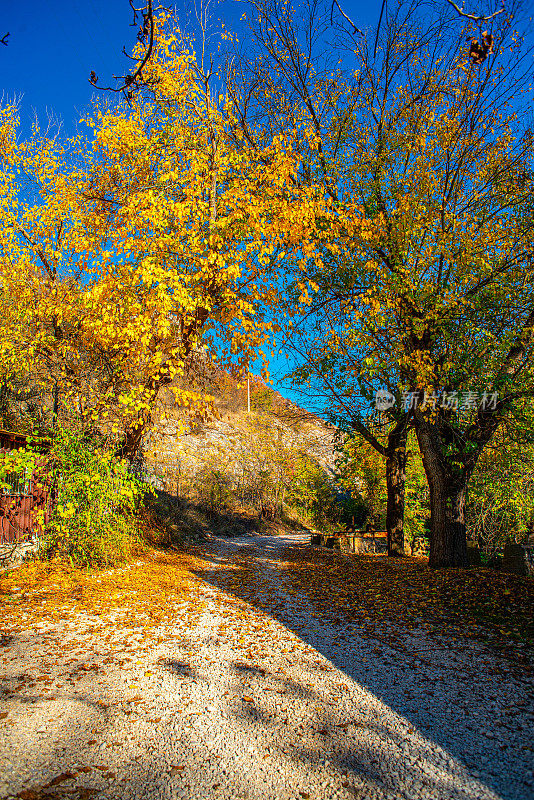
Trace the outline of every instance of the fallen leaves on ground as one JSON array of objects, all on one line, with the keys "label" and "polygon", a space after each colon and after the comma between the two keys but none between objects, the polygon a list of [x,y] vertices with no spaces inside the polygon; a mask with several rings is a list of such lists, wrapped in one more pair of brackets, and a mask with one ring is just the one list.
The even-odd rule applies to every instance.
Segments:
[{"label": "fallen leaves on ground", "polygon": [[[345,556],[315,547],[303,546],[287,549],[280,554],[280,560],[260,563],[244,554],[233,558],[232,569],[222,567],[214,582],[237,597],[271,613],[276,606],[277,600],[268,589],[273,582],[282,584],[286,593],[308,604],[309,614],[318,619],[326,618],[333,624],[350,622],[373,626],[383,620],[409,627],[423,622],[436,632],[481,637],[510,650],[517,644],[534,646],[534,580],[515,575],[482,568],[433,570],[429,568],[425,560],[413,558],[393,559],[383,556]],[[206,572],[200,576],[212,581]]]},{"label": "fallen leaves on ground", "polygon": [[28,563],[0,577],[0,607],[5,623],[27,625],[44,618],[53,621],[78,612],[96,615],[117,614],[124,625],[133,622],[150,628],[171,619],[178,605],[186,602],[188,609],[201,613],[203,606],[198,591],[203,580],[213,583],[226,591],[225,604],[234,596],[234,602],[249,604],[273,614],[279,601],[268,590],[262,594],[263,583],[267,589],[271,578],[280,583],[289,596],[304,598],[315,618],[327,617],[333,624],[349,621],[372,625],[384,619],[408,626],[424,621],[435,631],[486,637],[505,646],[518,642],[534,644],[534,580],[482,568],[433,570],[420,558],[392,559],[381,556],[357,556],[349,558],[308,546],[288,548],[278,560],[257,562],[256,558],[237,554],[214,570],[212,563],[203,558],[206,546],[174,552],[153,550],[131,565],[113,570],[85,572],[59,561]]},{"label": "fallen leaves on ground", "polygon": [[201,583],[194,572],[204,565],[202,561],[187,553],[152,551],[134,563],[121,568],[86,572],[59,560],[30,562],[9,571],[0,577],[0,608],[4,624],[27,626],[43,619],[53,622],[82,611],[89,615],[119,614],[124,625],[132,622],[150,627],[161,623],[170,618],[177,604],[185,602],[194,606],[195,592]]},{"label": "fallen leaves on ground", "polygon": [[359,556],[348,559],[319,552],[314,548],[303,548],[294,550],[291,573],[291,587],[301,592],[305,591],[322,611],[345,613],[349,610],[352,617],[399,620],[408,623],[422,620],[434,624],[438,629],[453,628],[465,632],[481,628],[498,638],[521,640],[534,644],[534,580],[483,568],[433,570],[420,559],[391,559],[384,556]]}]

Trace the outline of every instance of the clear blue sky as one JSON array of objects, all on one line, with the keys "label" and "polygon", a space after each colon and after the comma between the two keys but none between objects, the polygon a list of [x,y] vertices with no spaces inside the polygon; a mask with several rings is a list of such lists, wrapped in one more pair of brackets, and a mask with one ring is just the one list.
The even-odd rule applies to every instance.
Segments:
[{"label": "clear blue sky", "polygon": [[17,0],[9,0],[0,13],[0,36],[9,31],[8,47],[0,47],[0,81],[4,101],[23,96],[20,107],[22,120],[27,123],[35,110],[42,125],[46,122],[48,112],[62,119],[66,136],[72,134],[83,110],[88,106],[94,90],[88,82],[90,71],[109,79],[113,73],[125,73],[126,59],[121,55],[122,45],[129,49],[135,40],[137,29],[130,27],[131,15],[127,0]]},{"label": "clear blue sky", "polygon": [[[45,124],[48,112],[62,120],[64,134],[72,135],[84,109],[88,107],[94,90],[87,80],[92,69],[103,82],[110,81],[113,74],[125,74],[130,66],[121,51],[124,45],[128,53],[136,38],[137,28],[131,26],[132,14],[127,0],[8,0],[0,5],[0,37],[9,31],[8,47],[0,46],[0,86],[3,93],[3,104],[15,96],[22,97],[20,108],[23,123],[29,123],[35,110],[41,125]],[[380,6],[378,1],[370,5],[360,0],[345,0],[342,6],[357,24],[364,26],[376,24]],[[223,18],[229,30],[239,29],[239,19],[245,8],[245,3],[234,0],[224,0],[218,4],[214,4],[213,19]],[[183,26],[194,32],[186,11],[181,13],[178,5],[178,16]]]}]

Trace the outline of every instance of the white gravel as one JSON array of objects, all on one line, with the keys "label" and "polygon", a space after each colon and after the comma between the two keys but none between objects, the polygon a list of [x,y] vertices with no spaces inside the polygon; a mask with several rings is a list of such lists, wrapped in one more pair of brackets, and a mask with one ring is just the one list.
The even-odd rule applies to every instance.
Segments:
[{"label": "white gravel", "polygon": [[[39,800],[43,798],[250,798],[344,798],[448,800],[527,800],[534,797],[532,724],[534,717],[532,678],[509,676],[500,657],[479,643],[429,635],[423,624],[414,630],[384,628],[374,640],[361,626],[313,615],[304,598],[288,593],[276,565],[282,547],[302,545],[304,538],[251,536],[211,542],[211,567],[198,594],[176,609],[175,623],[145,635],[142,629],[106,628],[101,619],[83,616],[61,626],[43,623],[41,629],[0,639],[3,660],[0,731],[0,797]],[[220,588],[223,572],[244,556],[255,564],[257,606],[243,602]],[[125,659],[120,667],[108,657],[122,651]]]}]

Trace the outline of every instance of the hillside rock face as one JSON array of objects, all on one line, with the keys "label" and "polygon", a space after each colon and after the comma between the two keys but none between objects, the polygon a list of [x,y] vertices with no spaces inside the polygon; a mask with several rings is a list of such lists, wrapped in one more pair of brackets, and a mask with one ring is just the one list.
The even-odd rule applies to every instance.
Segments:
[{"label": "hillside rock face", "polygon": [[145,439],[143,446],[146,466],[153,486],[179,496],[188,488],[194,488],[194,480],[201,480],[206,469],[217,470],[233,475],[237,481],[244,470],[261,471],[288,468],[291,461],[304,455],[321,467],[328,476],[334,471],[336,428],[288,401],[279,394],[269,390],[258,377],[251,381],[251,413],[247,411],[247,389],[227,378],[224,388],[210,386],[217,415],[205,420],[188,419],[182,410],[174,406],[170,392],[162,398],[160,411],[161,421],[155,425]]}]

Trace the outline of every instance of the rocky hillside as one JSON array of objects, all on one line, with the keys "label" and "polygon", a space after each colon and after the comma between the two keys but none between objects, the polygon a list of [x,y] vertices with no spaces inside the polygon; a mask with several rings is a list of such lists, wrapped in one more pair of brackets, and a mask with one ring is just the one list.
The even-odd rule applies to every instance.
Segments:
[{"label": "rocky hillside", "polygon": [[265,385],[260,378],[253,376],[250,382],[251,412],[247,411],[247,385],[237,381],[226,373],[220,372],[205,379],[202,388],[213,397],[215,413],[204,419],[189,416],[174,404],[172,391],[164,392],[159,411],[160,419],[144,442],[144,449],[146,465],[155,486],[174,495],[186,495],[199,490],[199,482],[205,480],[208,472],[225,474],[227,481],[242,482],[247,474],[272,473],[273,481],[285,471],[291,470],[299,459],[305,457],[320,467],[327,476],[333,472],[335,457],[334,441],[336,429],[316,416],[305,411]]}]

